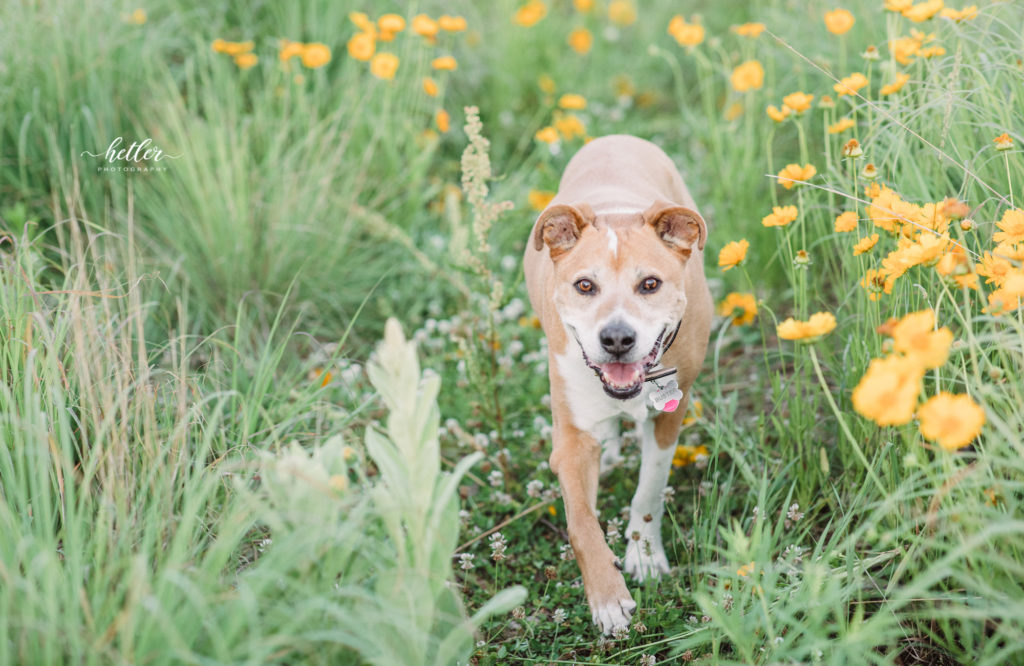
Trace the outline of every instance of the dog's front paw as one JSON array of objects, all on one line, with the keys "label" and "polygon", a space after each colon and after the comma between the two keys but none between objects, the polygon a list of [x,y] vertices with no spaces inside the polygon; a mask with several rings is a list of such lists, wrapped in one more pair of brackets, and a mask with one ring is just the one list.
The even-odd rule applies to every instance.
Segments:
[{"label": "dog's front paw", "polygon": [[598,604],[591,604],[592,618],[595,624],[604,634],[609,635],[628,628],[632,616],[636,609],[636,603],[627,592],[625,597]]},{"label": "dog's front paw", "polygon": [[639,540],[629,539],[624,559],[624,571],[632,576],[636,581],[641,582],[647,578],[655,578],[669,571],[669,565],[663,548],[660,542],[641,537]]}]

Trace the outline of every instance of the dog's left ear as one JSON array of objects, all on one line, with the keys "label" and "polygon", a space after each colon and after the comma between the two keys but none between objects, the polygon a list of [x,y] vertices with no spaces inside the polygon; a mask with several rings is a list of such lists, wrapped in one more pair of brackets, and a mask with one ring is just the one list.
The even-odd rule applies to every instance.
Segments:
[{"label": "dog's left ear", "polygon": [[689,257],[695,245],[698,250],[703,250],[707,235],[706,223],[696,211],[679,205],[663,201],[656,201],[643,214],[644,222],[652,226],[655,232],[668,247],[685,258]]}]

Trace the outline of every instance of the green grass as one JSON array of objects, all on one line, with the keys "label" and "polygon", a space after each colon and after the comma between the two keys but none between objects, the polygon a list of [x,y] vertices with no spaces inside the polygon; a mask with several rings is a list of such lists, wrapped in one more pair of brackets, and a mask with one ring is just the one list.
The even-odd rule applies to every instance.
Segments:
[{"label": "green grass", "polygon": [[[5,4],[0,17],[0,525],[0,663],[650,663],[1024,663],[1024,318],[985,311],[993,284],[963,291],[929,266],[914,266],[878,301],[858,284],[898,243],[884,231],[874,251],[854,258],[851,247],[871,229],[861,169],[872,161],[885,184],[916,205],[955,197],[969,205],[974,228],[949,232],[976,259],[993,249],[994,223],[1024,195],[1020,6],[986,3],[974,21],[913,24],[871,2],[850,2],[858,23],[838,38],[820,20],[829,3],[691,3],[708,33],[704,43],[688,51],[665,33],[675,3],[643,3],[632,26],[611,26],[604,3],[587,15],[560,1],[532,28],[513,24],[517,2],[410,3],[390,8],[404,16],[462,14],[470,29],[428,43],[407,31],[379,46],[401,57],[394,81],[379,81],[346,53],[351,10],[383,11],[354,3],[152,0],[141,26],[124,19],[136,6],[59,0]],[[533,135],[554,121],[561,93],[584,94],[587,135],[629,132],[658,142],[677,162],[710,226],[706,269],[716,301],[731,291],[754,293],[760,310],[752,327],[716,320],[705,368],[694,390],[704,412],[685,427],[679,444],[707,448],[707,456],[672,473],[664,533],[672,574],[631,589],[641,609],[628,635],[601,639],[591,624],[551,471],[546,356],[540,331],[532,326],[519,260],[531,223],[530,190],[552,190],[581,137],[546,146]],[[869,364],[893,344],[875,329],[888,319],[927,308],[955,335],[949,359],[921,381],[922,400],[941,390],[968,394],[985,409],[986,425],[971,447],[948,453],[922,437],[916,423],[881,428],[852,409],[851,395]],[[487,200],[470,202],[459,191],[466,105],[479,107],[493,175]],[[174,158],[154,172],[101,172],[95,154],[118,137],[151,140]],[[620,517],[636,485],[637,448],[603,481],[599,509],[614,550],[623,551]],[[819,311],[835,313],[838,328],[812,345],[778,340],[776,323]],[[914,28],[932,34],[947,53],[895,68],[885,42]],[[277,61],[278,38],[326,43],[333,60],[316,71]],[[806,114],[776,125],[763,111],[797,89],[817,96]],[[209,47],[214,39],[253,40],[260,63],[246,71]],[[764,87],[739,94],[728,83],[732,67],[750,58],[764,63]],[[858,70],[872,79],[862,96],[819,107],[837,79]],[[791,162],[815,164],[818,176],[790,192],[773,177]],[[750,240],[745,264],[723,273],[714,260],[727,241]],[[799,206],[799,221],[779,230],[759,221],[781,203]],[[565,36],[579,25],[595,35],[591,53],[572,53]],[[832,220],[843,210],[858,210],[860,230],[836,234]],[[763,21],[770,31],[752,40],[728,30],[747,20]],[[898,69],[912,78],[896,96],[878,94]],[[446,53],[459,59],[455,72],[431,72],[430,59]],[[491,532],[501,531],[508,558],[493,561]],[[866,155],[853,163],[840,150],[855,136]],[[826,126],[849,115],[856,127],[832,136]],[[1016,144],[998,153],[991,140],[1007,131]],[[433,115],[450,112],[452,130],[438,133]],[[441,85],[437,99],[421,91],[427,74]],[[880,48],[878,62],[860,57],[869,44]],[[507,198],[515,210],[487,209]]]}]

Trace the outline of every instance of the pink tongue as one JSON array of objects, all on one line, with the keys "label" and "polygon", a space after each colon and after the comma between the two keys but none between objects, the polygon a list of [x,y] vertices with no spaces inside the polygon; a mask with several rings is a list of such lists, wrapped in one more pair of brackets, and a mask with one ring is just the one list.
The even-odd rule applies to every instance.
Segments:
[{"label": "pink tongue", "polygon": [[641,368],[641,362],[629,364],[615,363],[605,364],[601,366],[602,372],[606,380],[611,383],[624,386],[633,384],[638,375]]}]

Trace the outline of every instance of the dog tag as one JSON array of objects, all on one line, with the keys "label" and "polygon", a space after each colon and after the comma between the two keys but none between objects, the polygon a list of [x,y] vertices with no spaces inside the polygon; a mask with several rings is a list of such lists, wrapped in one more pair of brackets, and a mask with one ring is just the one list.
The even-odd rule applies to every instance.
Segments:
[{"label": "dog tag", "polygon": [[678,407],[683,394],[678,388],[675,378],[670,378],[663,387],[659,385],[658,390],[650,394],[650,399],[655,409],[665,412],[674,412]]}]

